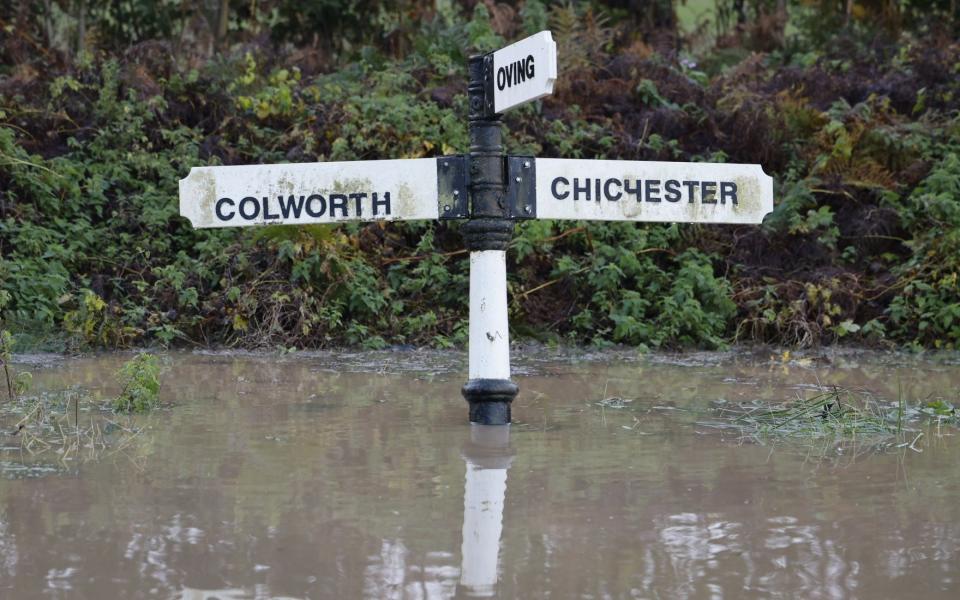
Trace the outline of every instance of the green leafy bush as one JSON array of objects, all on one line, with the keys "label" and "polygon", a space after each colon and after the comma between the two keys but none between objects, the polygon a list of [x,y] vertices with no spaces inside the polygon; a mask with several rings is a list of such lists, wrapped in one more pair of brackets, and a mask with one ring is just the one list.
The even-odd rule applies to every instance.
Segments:
[{"label": "green leafy bush", "polygon": [[[357,225],[196,230],[178,216],[177,181],[197,165],[426,157],[468,152],[465,64],[468,56],[549,26],[562,50],[563,69],[554,95],[505,115],[508,151],[556,157],[761,163],[776,182],[776,209],[762,227],[530,222],[519,226],[508,253],[511,324],[520,336],[555,342],[634,345],[650,347],[720,346],[732,340],[811,345],[840,339],[944,347],[958,346],[957,234],[960,45],[942,30],[920,24],[915,10],[901,26],[913,32],[878,34],[865,19],[827,31],[836,41],[814,46],[807,24],[773,52],[709,61],[715,50],[659,53],[645,21],[598,5],[557,5],[529,0],[517,11],[505,4],[392,2],[396,11],[367,6],[336,13],[337,2],[307,7],[275,1],[230,9],[225,27],[201,50],[181,47],[185,39],[202,46],[210,7],[162,7],[150,23],[142,2],[90,11],[89,49],[73,61],[51,62],[0,39],[0,158],[0,321],[22,341],[66,348],[191,344],[261,347],[385,346],[392,344],[462,345],[466,337],[468,261],[456,223],[380,223]],[[762,30],[738,29],[742,44],[761,44]],[[336,40],[311,36],[335,26],[347,29]],[[139,15],[145,22],[126,26],[115,21],[119,14]]]},{"label": "green leafy bush", "polygon": [[891,321],[893,334],[918,345],[953,349],[960,348],[960,153],[951,152],[945,156],[906,200],[894,200],[906,224],[919,233],[908,244],[912,252],[908,260],[895,268],[901,289],[892,299],[888,311]]},{"label": "green leafy bush", "polygon": [[113,408],[115,412],[124,413],[141,413],[148,412],[156,407],[159,403],[160,379],[160,366],[159,359],[153,354],[141,353],[123,365],[119,371],[118,375],[122,388],[120,395],[113,401]]}]

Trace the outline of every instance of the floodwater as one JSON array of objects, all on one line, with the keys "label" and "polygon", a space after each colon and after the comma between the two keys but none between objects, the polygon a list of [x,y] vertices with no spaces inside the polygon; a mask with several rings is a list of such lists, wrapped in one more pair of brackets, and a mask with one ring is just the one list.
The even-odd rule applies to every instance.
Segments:
[{"label": "floodwater", "polygon": [[[510,428],[472,428],[465,422],[467,407],[460,395],[466,356],[455,352],[318,353],[294,355],[179,353],[167,355],[160,411],[134,420],[140,432],[128,445],[89,460],[24,455],[6,429],[0,436],[0,598],[175,598],[179,599],[302,598],[956,598],[960,597],[960,447],[954,428],[912,424],[923,436],[911,447],[858,450],[856,444],[758,443],[709,425],[716,400],[786,400],[823,383],[863,389],[883,397],[936,398],[960,404],[960,357],[925,358],[828,350],[797,360],[746,351],[670,356],[515,349],[515,379],[521,387]],[[35,391],[76,388],[96,398],[117,394],[114,373],[129,353],[78,358],[20,356],[18,368],[33,370]]]}]

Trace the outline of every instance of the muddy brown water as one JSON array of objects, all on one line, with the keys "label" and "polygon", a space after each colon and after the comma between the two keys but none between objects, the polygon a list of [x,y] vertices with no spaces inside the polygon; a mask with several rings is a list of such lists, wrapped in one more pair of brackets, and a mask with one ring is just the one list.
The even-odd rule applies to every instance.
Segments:
[{"label": "muddy brown water", "polygon": [[[5,429],[0,449],[0,598],[438,598],[479,596],[521,598],[960,598],[960,449],[954,428],[917,427],[926,433],[914,448],[858,449],[856,445],[756,443],[703,424],[713,402],[788,398],[823,383],[860,388],[894,399],[900,387],[910,399],[940,396],[959,404],[960,357],[933,358],[832,351],[788,361],[753,352],[644,357],[630,353],[555,352],[541,349],[515,352],[516,379],[521,388],[510,429],[471,430],[459,391],[466,365],[463,353],[402,352],[265,355],[178,353],[168,355],[161,396],[168,407],[135,421],[143,430],[126,449],[85,461],[23,455]],[[128,353],[83,357],[20,356],[18,367],[33,370],[35,391],[78,387],[95,398],[117,393],[114,373]],[[625,402],[598,403],[614,396]]]}]

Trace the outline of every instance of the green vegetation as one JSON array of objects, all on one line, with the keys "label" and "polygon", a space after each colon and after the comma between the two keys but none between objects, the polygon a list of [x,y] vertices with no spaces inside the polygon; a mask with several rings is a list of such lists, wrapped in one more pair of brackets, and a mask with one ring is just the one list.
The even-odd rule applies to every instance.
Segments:
[{"label": "green vegetation", "polygon": [[17,372],[12,369],[10,364],[14,345],[13,335],[6,330],[0,329],[0,367],[2,367],[2,376],[6,387],[7,397],[9,401],[14,402],[23,394],[29,390],[32,379],[32,374],[26,371]]},{"label": "green vegetation", "polygon": [[159,404],[160,377],[160,365],[157,357],[147,353],[141,353],[123,365],[118,373],[122,386],[121,394],[113,401],[113,412],[130,413],[141,413],[148,412]]},{"label": "green vegetation", "polygon": [[506,115],[508,150],[544,156],[759,163],[776,179],[776,209],[762,227],[533,222],[518,226],[509,256],[511,322],[517,335],[548,342],[717,347],[734,340],[806,345],[841,340],[942,348],[960,348],[960,47],[955,3],[945,1],[840,3],[718,2],[710,21],[679,22],[669,1],[632,13],[613,3],[557,4],[535,0],[508,4],[395,1],[378,5],[278,2],[210,2],[0,3],[0,305],[0,326],[14,333],[21,348],[67,349],[179,344],[261,347],[387,346],[393,344],[457,345],[465,341],[468,266],[456,223],[408,223],[194,231],[177,213],[177,183],[194,165],[421,157],[468,151],[464,74],[466,56],[549,26],[560,46],[560,76],[554,96]]},{"label": "green vegetation", "polygon": [[833,387],[819,390],[810,398],[801,397],[789,402],[774,404],[756,401],[735,404],[721,401],[715,403],[715,413],[722,421],[705,423],[711,427],[736,431],[742,439],[763,443],[797,442],[832,443],[858,442],[878,449],[907,447],[916,450],[915,444],[925,434],[916,426],[933,423],[938,426],[945,423],[956,427],[960,414],[951,403],[941,398],[910,402],[901,394],[895,402],[886,402],[868,393]]},{"label": "green vegetation", "polygon": [[764,438],[783,436],[817,437],[880,436],[896,435],[902,431],[904,403],[902,399],[895,407],[884,406],[846,390],[836,388],[823,391],[810,398],[801,398],[796,401],[777,406],[770,406],[762,404],[740,404],[734,407],[721,406],[718,411],[723,416],[730,417],[736,425],[752,435]]},{"label": "green vegetation", "polygon": [[43,466],[52,456],[62,466],[98,460],[130,448],[142,430],[132,423],[123,423],[111,418],[111,413],[104,410],[83,393],[74,389],[53,393],[43,393],[0,406],[0,419],[5,435],[19,442],[19,461],[26,465]]},{"label": "green vegetation", "polygon": [[[0,403],[0,431],[20,444],[21,460],[30,463],[52,453],[62,466],[71,461],[87,462],[127,449],[142,431],[131,421],[123,422],[116,413],[147,413],[159,405],[160,373],[160,361],[155,355],[142,353],[122,365],[117,374],[121,392],[116,398],[106,399],[95,393],[73,387],[57,391],[28,392],[32,374],[26,371],[18,372],[13,385],[13,394],[9,401]],[[8,368],[9,346],[0,348],[4,369]],[[0,330],[0,339],[9,343],[10,335]]]}]

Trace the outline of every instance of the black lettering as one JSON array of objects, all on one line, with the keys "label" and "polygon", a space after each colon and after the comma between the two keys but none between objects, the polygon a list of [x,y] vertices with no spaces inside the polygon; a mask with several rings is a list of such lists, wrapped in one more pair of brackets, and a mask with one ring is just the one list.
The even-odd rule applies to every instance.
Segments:
[{"label": "black lettering", "polygon": [[725,204],[727,199],[731,200],[731,204],[738,205],[738,196],[737,198],[738,187],[735,182],[720,182],[721,204]]},{"label": "black lettering", "polygon": [[507,74],[504,67],[500,67],[497,71],[497,86],[500,91],[504,90],[506,83]]},{"label": "black lettering", "polygon": [[367,197],[367,193],[350,193],[350,198],[355,200],[356,212],[355,216],[360,217],[362,216],[361,201],[362,199]]},{"label": "black lettering", "polygon": [[[310,217],[317,218],[322,217],[326,211],[326,199],[321,195],[317,194],[313,194],[306,199],[305,210]],[[319,202],[319,210],[313,210],[312,207],[314,202]]]},{"label": "black lettering", "polygon": [[699,181],[683,181],[683,185],[687,188],[688,198],[688,203],[695,203],[695,191],[699,184]]},{"label": "black lettering", "polygon": [[601,179],[597,178],[596,180],[595,178],[595,198],[597,202],[601,202]]},{"label": "black lettering", "polygon": [[582,191],[585,195],[585,200],[590,201],[591,197],[590,180],[585,178],[584,182],[584,186],[579,185],[580,178],[574,178],[573,186],[574,190],[574,200],[580,200],[580,195]]},{"label": "black lettering", "polygon": [[341,217],[348,217],[348,210],[347,205],[348,197],[343,194],[331,194],[329,199],[330,201],[330,217],[335,218],[337,209],[341,209]]},{"label": "black lettering", "polygon": [[268,197],[262,197],[264,220],[272,220],[279,219],[281,215],[274,213],[270,213],[269,201]]},{"label": "black lettering", "polygon": [[660,190],[660,180],[646,180],[645,185],[645,194],[647,202],[655,202],[659,203],[661,201],[659,196]]},{"label": "black lettering", "polygon": [[604,194],[605,198],[609,201],[617,201],[622,197],[622,192],[618,190],[615,196],[611,194],[610,190],[611,184],[615,184],[620,187],[622,187],[621,181],[615,178],[613,179],[608,179],[604,184]]},{"label": "black lettering", "polygon": [[665,194],[664,199],[670,202],[678,202],[681,196],[680,189],[680,183],[676,180],[667,180],[664,185]]},{"label": "black lettering", "polygon": [[390,192],[384,192],[384,197],[382,200],[378,200],[378,196],[376,192],[372,192],[372,211],[374,216],[379,215],[379,207],[385,207],[385,215],[391,215]]},{"label": "black lettering", "polygon": [[628,195],[632,194],[636,197],[638,202],[642,200],[641,193],[641,180],[636,180],[635,187],[631,187],[629,180],[624,180],[624,190]]},{"label": "black lettering", "polygon": [[517,83],[525,82],[526,78],[526,59],[522,59],[516,63],[517,67]]},{"label": "black lettering", "polygon": [[[256,198],[252,197],[244,197],[239,204],[239,210],[241,217],[247,220],[251,220],[256,219],[259,215],[260,209],[260,205]],[[248,214],[248,212],[244,210],[245,206],[249,206],[252,205],[253,212]]]},{"label": "black lettering", "polygon": [[229,215],[223,214],[222,209],[223,205],[228,204],[232,207],[235,206],[234,201],[229,198],[225,197],[220,199],[216,202],[215,208],[216,216],[222,221],[227,221],[233,218],[235,211],[231,211]]},{"label": "black lettering", "polygon": [[562,196],[558,191],[558,184],[561,183],[566,186],[569,186],[569,182],[566,178],[562,177],[558,177],[553,180],[551,187],[551,191],[555,199],[559,200],[563,200],[569,197],[570,193],[569,190],[564,192],[563,192]]},{"label": "black lettering", "polygon": [[526,75],[528,79],[532,79],[535,75],[534,60],[534,55],[528,55],[527,60],[526,71]]},{"label": "black lettering", "polygon": [[303,195],[299,196],[299,202],[296,201],[296,197],[294,195],[290,195],[285,203],[283,196],[278,196],[278,200],[281,213],[284,219],[290,218],[292,213],[294,218],[299,218],[302,211],[305,199]]},{"label": "black lettering", "polygon": [[704,181],[701,184],[701,201],[705,204],[716,204],[716,182]]}]

